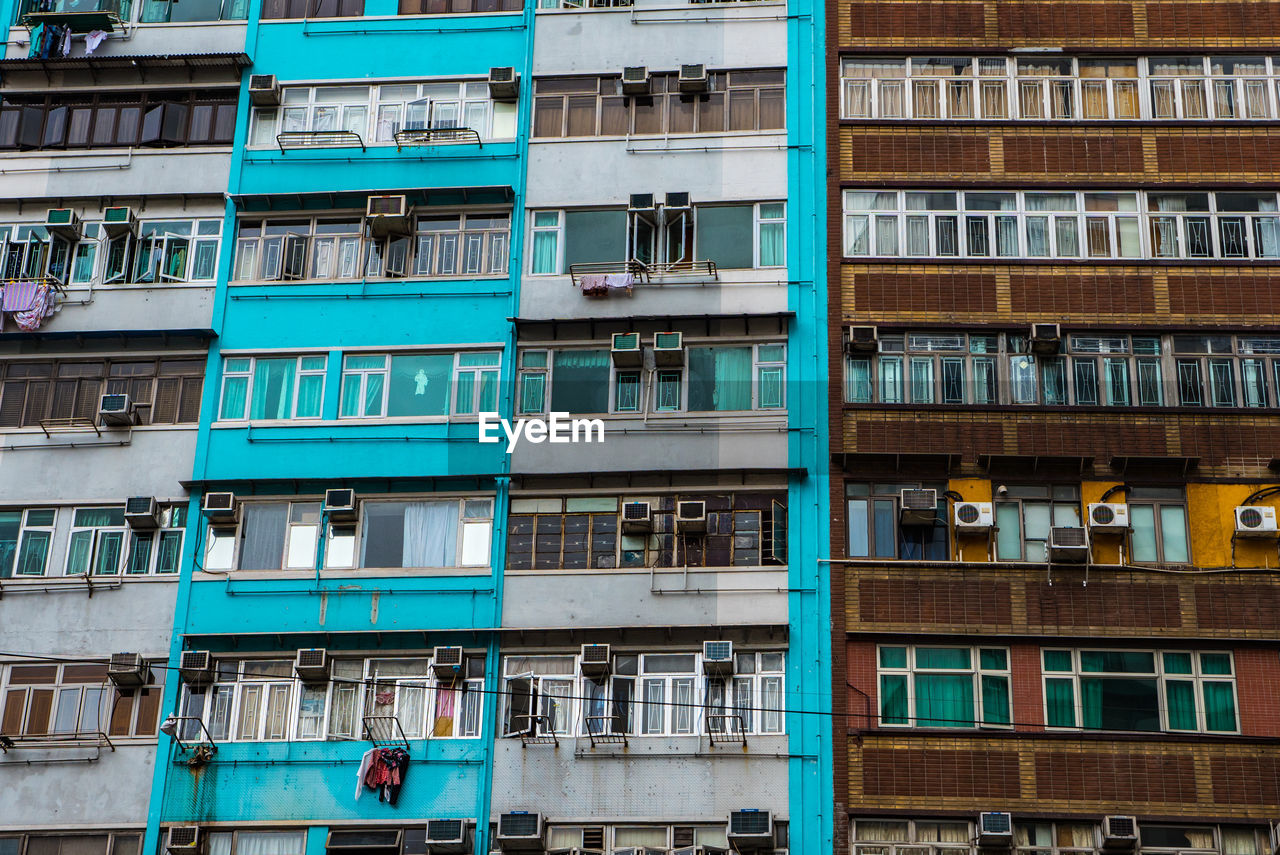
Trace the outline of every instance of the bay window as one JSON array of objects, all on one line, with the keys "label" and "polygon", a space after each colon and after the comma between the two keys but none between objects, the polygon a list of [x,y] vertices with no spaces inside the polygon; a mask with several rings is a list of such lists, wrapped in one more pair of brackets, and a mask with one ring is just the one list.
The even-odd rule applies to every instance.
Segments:
[{"label": "bay window", "polygon": [[912,646],[880,646],[878,650],[879,696],[879,719],[882,726],[949,727],[953,728],[1008,727],[1011,723],[1009,651],[1005,648],[934,647]]},{"label": "bay window", "polygon": [[1230,733],[1238,731],[1232,655],[1228,652],[1112,650],[1069,650],[1045,649],[1043,657],[1046,722],[1047,727],[1124,731],[1177,731]]}]

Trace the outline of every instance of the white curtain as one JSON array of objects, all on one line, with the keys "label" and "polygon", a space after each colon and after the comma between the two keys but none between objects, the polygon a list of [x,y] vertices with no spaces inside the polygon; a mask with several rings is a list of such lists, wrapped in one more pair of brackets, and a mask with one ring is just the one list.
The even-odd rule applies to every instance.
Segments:
[{"label": "white curtain", "polygon": [[405,510],[403,536],[403,567],[446,567],[455,565],[458,525],[458,504],[454,502],[423,502],[407,504]]},{"label": "white curtain", "polygon": [[242,832],[237,835],[235,855],[301,855],[305,847],[305,832]]}]

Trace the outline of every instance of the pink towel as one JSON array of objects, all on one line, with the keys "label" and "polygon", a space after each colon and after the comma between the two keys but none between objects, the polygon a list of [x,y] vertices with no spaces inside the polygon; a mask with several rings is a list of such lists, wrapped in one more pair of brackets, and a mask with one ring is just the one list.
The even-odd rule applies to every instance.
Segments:
[{"label": "pink towel", "polygon": [[34,281],[11,281],[4,287],[3,300],[0,304],[0,310],[8,312],[24,312],[29,310],[33,307],[39,288],[38,283]]},{"label": "pink towel", "polygon": [[50,298],[48,285],[42,282],[38,284],[35,297],[29,310],[25,311],[15,312],[14,318],[19,328],[25,331],[34,331],[40,327],[44,319],[53,314],[54,310],[54,302]]}]

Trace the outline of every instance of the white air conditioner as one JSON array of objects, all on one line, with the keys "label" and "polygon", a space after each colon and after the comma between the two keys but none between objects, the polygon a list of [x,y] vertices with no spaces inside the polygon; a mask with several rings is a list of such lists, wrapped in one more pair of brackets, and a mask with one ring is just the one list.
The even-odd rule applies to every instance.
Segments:
[{"label": "white air conditioner", "polygon": [[80,218],[73,209],[67,208],[48,209],[44,226],[50,233],[73,243],[77,242],[83,238],[83,228]]},{"label": "white air conditioner", "polygon": [[153,530],[159,527],[159,509],[155,497],[141,496],[139,497],[131,497],[126,500],[124,514],[126,523],[133,529],[140,530]]},{"label": "white air conditioner", "polygon": [[676,532],[687,534],[705,534],[707,530],[707,513],[705,501],[683,500],[676,502]]},{"label": "white air conditioner", "polygon": [[703,642],[703,669],[705,674],[710,675],[728,676],[733,674],[735,670],[734,654],[732,641],[726,640],[712,640]]},{"label": "white air conditioner", "polygon": [[727,833],[730,846],[736,851],[742,853],[756,852],[773,849],[774,836],[771,812],[767,810],[748,809],[730,812]]},{"label": "white air conditioner", "polygon": [[376,237],[384,237],[392,235],[406,235],[410,233],[411,227],[407,197],[403,195],[372,195],[367,198],[366,218],[371,234]]},{"label": "white air conditioner", "polygon": [[181,652],[179,664],[179,676],[187,684],[193,686],[204,686],[212,681],[214,674],[213,660],[209,651],[195,650]]},{"label": "white air conditioner", "polygon": [[628,211],[652,211],[656,209],[656,203],[654,194],[650,193],[633,193],[629,195]]},{"label": "white air conditioner", "polygon": [[460,646],[436,646],[433,651],[431,666],[434,673],[438,679],[452,681],[462,675],[464,660],[464,649]]},{"label": "white air conditioner", "polygon": [[323,508],[329,522],[355,522],[358,517],[357,497],[353,489],[341,488],[334,488],[325,490]]},{"label": "white air conditioner", "polygon": [[705,92],[709,85],[709,80],[705,65],[701,64],[682,64],[679,70],[677,84],[679,92],[694,93]]},{"label": "white air conditioner", "polygon": [[846,351],[850,353],[860,353],[875,352],[878,347],[878,330],[876,326],[860,325],[848,327],[848,333],[845,343]]},{"label": "white air conditioner", "polygon": [[211,522],[220,523],[234,522],[237,516],[238,502],[233,492],[210,492],[203,495],[202,502],[202,512]]},{"label": "white air conditioner", "polygon": [[655,334],[653,347],[655,360],[655,364],[659,367],[678,367],[684,365],[684,357],[683,334],[679,332],[660,332]]},{"label": "white air conditioner", "polygon": [[581,672],[585,677],[600,678],[607,677],[611,674],[612,663],[611,646],[607,644],[598,644],[582,644],[580,652],[580,664]]},{"label": "white air conditioner", "polygon": [[650,533],[653,528],[652,509],[650,503],[646,501],[632,501],[622,503],[622,530],[624,534],[641,534]]},{"label": "white air conditioner", "polygon": [[1090,557],[1090,552],[1087,529],[1080,527],[1052,526],[1050,532],[1047,547],[1049,560],[1054,562],[1073,563],[1087,562]]},{"label": "white air conditioner", "polygon": [[1123,503],[1090,503],[1087,507],[1087,515],[1088,527],[1091,533],[1123,533],[1129,529],[1129,520],[1128,505]]},{"label": "white air conditioner", "polygon": [[937,491],[933,489],[903,489],[900,493],[900,525],[932,525],[937,519]]},{"label": "white air conditioner", "polygon": [[99,422],[104,425],[115,426],[130,426],[134,424],[135,410],[129,396],[123,393],[110,393],[101,395],[97,414]]},{"label": "white air conditioner", "polygon": [[167,829],[165,849],[172,855],[191,855],[198,852],[201,840],[200,830],[198,826],[174,826]]},{"label": "white air conditioner", "polygon": [[330,677],[330,665],[327,650],[323,648],[297,649],[294,666],[294,670],[300,680],[305,684],[311,684],[326,683]]},{"label": "white air conditioner", "polygon": [[1052,355],[1058,353],[1061,347],[1061,341],[1060,326],[1055,323],[1038,323],[1032,325],[1029,338],[1031,351],[1038,354]]},{"label": "white air conditioner", "polygon": [[625,67],[622,72],[621,83],[622,94],[630,96],[648,96],[651,90],[650,75],[646,67]]},{"label": "white air conditioner", "polygon": [[135,214],[129,206],[114,206],[103,209],[103,229],[110,238],[116,238],[128,235],[136,237],[139,229],[138,222]]},{"label": "white air conditioner", "polygon": [[1247,505],[1235,507],[1235,534],[1239,537],[1252,537],[1275,538],[1278,533],[1276,508],[1268,506]]},{"label": "white air conditioner", "polygon": [[988,532],[994,527],[994,518],[992,502],[958,502],[954,504],[953,519],[956,530],[961,533],[979,533]]},{"label": "white air conditioner", "polygon": [[107,671],[107,677],[117,687],[128,689],[138,688],[148,683],[150,674],[146,661],[140,653],[117,653],[111,655]]},{"label": "white air conditioner", "polygon": [[990,848],[1006,848],[1011,847],[1013,839],[1012,822],[1011,814],[1007,812],[984,812],[979,815],[978,824],[978,840],[979,846]]},{"label": "white air conditioner", "polygon": [[1104,817],[1102,830],[1103,848],[1114,851],[1133,850],[1137,843],[1137,830],[1136,817],[1121,815],[1109,815]]},{"label": "white air conditioner", "polygon": [[671,210],[692,209],[691,194],[686,191],[670,191],[665,194],[664,201],[664,208]]},{"label": "white air conditioner", "polygon": [[516,811],[499,815],[498,824],[495,841],[503,852],[536,852],[543,850],[543,824],[541,814],[534,812]]},{"label": "white air conditioner", "polygon": [[518,98],[519,84],[519,76],[513,67],[492,67],[489,71],[488,82],[490,95],[493,100],[504,101],[513,101]]},{"label": "white air conditioner", "polygon": [[472,843],[470,831],[473,822],[468,819],[441,819],[427,819],[425,841],[429,855],[466,855],[472,851]]},{"label": "white air conditioner", "polygon": [[611,357],[614,365],[623,368],[640,368],[643,364],[643,354],[640,333],[633,332],[631,333],[616,333],[612,335],[611,348]]},{"label": "white air conditioner", "polygon": [[281,86],[275,75],[269,74],[250,74],[248,91],[252,106],[267,107],[279,106],[281,99]]}]

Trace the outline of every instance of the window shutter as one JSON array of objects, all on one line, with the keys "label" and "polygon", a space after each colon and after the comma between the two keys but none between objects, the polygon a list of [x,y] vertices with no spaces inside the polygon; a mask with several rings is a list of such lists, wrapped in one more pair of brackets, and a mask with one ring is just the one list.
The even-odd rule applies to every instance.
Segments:
[{"label": "window shutter", "polygon": [[203,377],[189,377],[182,380],[182,388],[177,417],[177,421],[181,423],[193,423],[198,421],[203,381]]},{"label": "window shutter", "polygon": [[[49,418],[62,419],[70,418],[73,414],[76,398],[77,383],[73,380],[59,380],[54,383],[51,404],[47,409]],[[44,411],[36,419],[44,418]]]},{"label": "window shutter", "polygon": [[26,401],[22,422],[23,426],[38,425],[41,420],[45,418],[49,403],[50,385],[49,381],[28,382]]},{"label": "window shutter", "polygon": [[694,828],[678,826],[673,829],[673,845],[676,847],[690,846],[694,845]]},{"label": "window shutter", "polygon": [[152,385],[153,381],[149,378],[136,378],[129,383],[128,391],[132,402],[139,406],[138,412],[140,424],[150,424],[152,415],[150,406],[145,406],[152,403]]},{"label": "window shutter", "polygon": [[155,396],[150,416],[151,424],[173,424],[177,416],[181,379],[173,377],[164,377],[157,381]]},{"label": "window shutter", "polygon": [[11,689],[6,693],[2,719],[0,717],[0,732],[7,734],[21,734],[22,718],[25,704],[26,694],[26,689]]},{"label": "window shutter", "polygon": [[98,405],[101,395],[102,381],[86,379],[80,381],[76,400],[74,416],[78,418],[92,419],[96,417]]},{"label": "window shutter", "polygon": [[18,380],[5,382],[0,390],[0,427],[18,427],[22,422],[22,416],[28,382]]},{"label": "window shutter", "polygon": [[584,827],[582,834],[582,844],[584,848],[591,849],[604,849],[604,828],[597,826],[595,827]]}]

